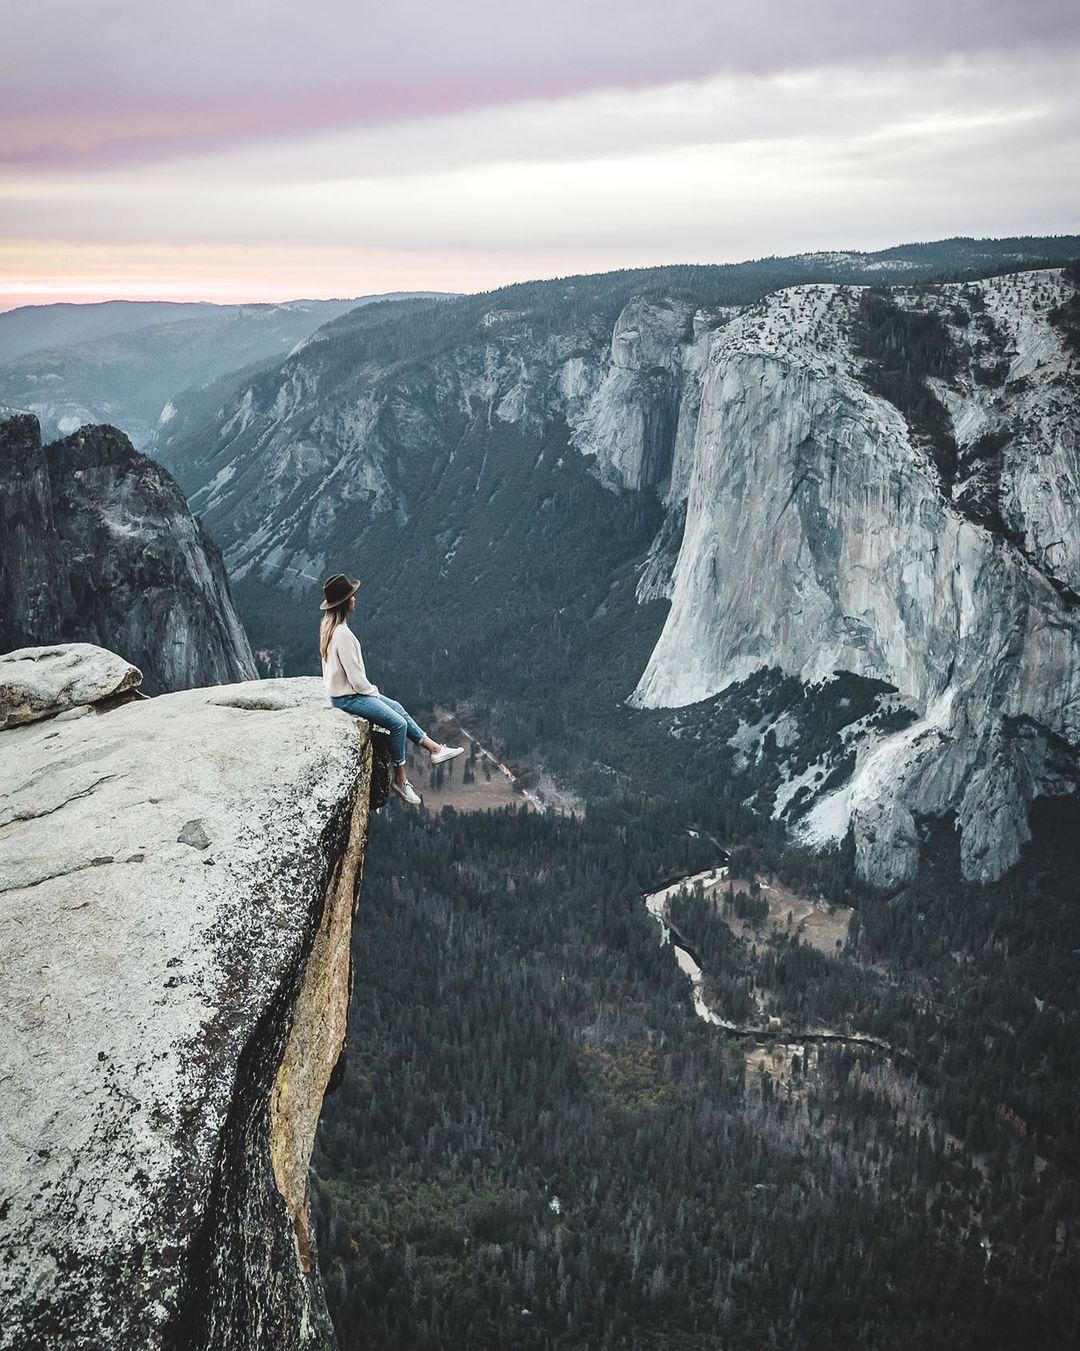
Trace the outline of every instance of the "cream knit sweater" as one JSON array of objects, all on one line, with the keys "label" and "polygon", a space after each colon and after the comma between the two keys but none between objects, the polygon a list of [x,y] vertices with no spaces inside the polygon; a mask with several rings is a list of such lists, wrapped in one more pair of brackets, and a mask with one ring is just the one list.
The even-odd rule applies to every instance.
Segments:
[{"label": "cream knit sweater", "polygon": [[347,622],[342,622],[335,628],[328,646],[327,656],[322,665],[323,677],[328,696],[332,698],[350,694],[379,695],[378,687],[368,679],[359,642],[348,626]]}]

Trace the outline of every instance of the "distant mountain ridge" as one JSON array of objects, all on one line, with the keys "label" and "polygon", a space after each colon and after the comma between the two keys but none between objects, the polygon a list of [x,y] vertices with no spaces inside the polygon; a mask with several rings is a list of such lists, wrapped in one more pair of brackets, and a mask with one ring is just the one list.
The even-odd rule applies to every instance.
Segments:
[{"label": "distant mountain ridge", "polygon": [[[114,300],[95,302],[61,302],[14,307],[0,312],[0,364],[35,351],[65,347],[103,337],[112,337],[161,324],[204,318],[223,318],[245,313],[291,310],[318,312],[324,305],[341,312],[367,301],[369,296],[328,299],[298,299],[282,302],[244,302],[240,303]],[[402,298],[413,295],[436,296],[435,292],[392,292],[386,298]]]},{"label": "distant mountain ridge", "polygon": [[181,391],[269,361],[277,361],[329,320],[372,301],[372,296],[348,300],[294,301],[280,304],[216,305],[208,303],[132,302],[32,307],[0,313],[0,411],[33,413],[40,419],[47,439],[69,433],[81,425],[107,422],[122,429],[140,449],[146,445],[163,415],[168,418],[169,398]]},{"label": "distant mountain ridge", "polygon": [[[688,366],[702,367],[712,335],[739,312],[778,288],[810,282],[877,283],[882,263],[902,266],[905,282],[1000,270],[1020,257],[1065,260],[1080,254],[1080,235],[1049,239],[957,240],[901,246],[875,254],[810,254],[738,264],[660,267],[518,284],[491,292],[439,301],[388,300],[341,315],[318,330],[299,351],[229,388],[225,377],[211,391],[186,390],[154,435],[150,450],[172,470],[221,541],[233,573],[302,591],[306,567],[288,571],[289,549],[308,557],[305,516],[292,514],[311,484],[325,499],[326,550],[335,546],[335,524],[342,515],[356,527],[369,515],[377,518],[395,491],[400,519],[425,480],[425,455],[440,459],[484,407],[488,429],[522,423],[531,430],[561,418],[571,425],[573,445],[588,454],[591,474],[611,487],[669,491],[672,477],[683,473],[695,422],[680,415],[679,399],[697,397]],[[622,402],[618,416],[607,425],[593,396],[598,383]],[[290,509],[281,535],[260,530],[285,503]],[[396,483],[386,471],[394,454],[415,473]],[[405,455],[414,443],[424,453],[414,465]],[[340,513],[330,503],[340,489],[347,504]]]},{"label": "distant mountain ridge", "polygon": [[185,302],[112,300],[91,303],[61,302],[50,304],[20,306],[0,312],[0,362],[6,362],[32,352],[127,333],[159,323],[178,322],[238,308],[234,306],[218,306],[210,302]]}]

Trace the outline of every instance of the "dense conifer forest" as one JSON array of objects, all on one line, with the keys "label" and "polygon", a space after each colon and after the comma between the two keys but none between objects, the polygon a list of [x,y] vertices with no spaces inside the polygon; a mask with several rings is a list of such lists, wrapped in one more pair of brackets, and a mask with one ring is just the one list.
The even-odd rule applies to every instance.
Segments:
[{"label": "dense conifer forest", "polygon": [[[358,972],[345,1081],[328,1103],[313,1165],[322,1268],[342,1348],[548,1347],[1019,1348],[1075,1345],[1080,1207],[1075,1089],[1080,1062],[1076,998],[1080,908],[1060,879],[1076,854],[1076,819],[1046,811],[1018,874],[988,889],[960,881],[951,839],[939,830],[920,878],[896,898],[855,893],[842,857],[829,862],[793,854],[731,798],[673,796],[661,801],[614,795],[582,816],[444,813],[438,821],[391,810],[374,824],[354,945]],[[730,1015],[748,1011],[731,1000],[765,997],[789,1030],[781,1043],[732,1037],[694,1015],[685,979],[642,902],[643,891],[716,864],[719,840],[733,846],[740,874],[779,866],[794,887],[832,884],[860,906],[845,950],[827,956],[781,932],[737,939],[717,909],[687,890],[671,912],[706,968],[708,1000]],[[800,1043],[796,1030],[811,1023],[871,1033],[896,1046],[894,1055],[857,1045]]]},{"label": "dense conifer forest", "polygon": [[[322,1268],[342,1348],[635,1347],[742,1348],[1066,1347],[1080,1330],[1080,1156],[1076,1083],[1080,1080],[1078,812],[1041,803],[1024,862],[991,888],[962,881],[951,822],[921,823],[927,863],[916,882],[889,898],[857,884],[850,843],[823,857],[798,849],[772,813],[781,782],[816,769],[816,792],[844,781],[853,766],[843,729],[859,721],[897,730],[914,716],[888,684],[844,673],[813,687],[767,669],[693,708],[643,711],[625,707],[626,681],[655,641],[664,605],[635,605],[632,572],[598,596],[588,570],[568,611],[513,592],[438,662],[422,659],[412,627],[379,627],[385,663],[414,677],[394,685],[417,710],[468,681],[470,721],[519,772],[537,758],[588,805],[575,817],[513,813],[415,818],[391,808],[373,824],[355,940],[357,978],[345,1083],[327,1103],[314,1164]],[[643,904],[642,893],[725,860],[737,877],[778,876],[798,894],[855,910],[846,945],[828,953],[761,922],[760,895],[733,895],[728,911],[688,889],[670,915],[703,964],[705,1003],[731,1022],[780,1018],[784,1034],[757,1041],[710,1027],[694,1014],[688,985]],[[799,1040],[798,1031],[822,1027],[875,1038],[892,1049]],[[582,535],[580,550],[618,550],[618,538]],[[537,572],[569,566],[550,540]]]}]

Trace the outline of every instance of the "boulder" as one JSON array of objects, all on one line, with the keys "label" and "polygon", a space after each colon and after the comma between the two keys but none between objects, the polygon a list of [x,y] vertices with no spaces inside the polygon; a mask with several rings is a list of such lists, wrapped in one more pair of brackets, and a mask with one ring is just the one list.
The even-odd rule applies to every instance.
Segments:
[{"label": "boulder", "polygon": [[137,668],[115,654],[92,644],[74,643],[65,645],[25,648],[0,655],[0,731],[25,723],[108,702],[133,692],[143,679]]},{"label": "boulder", "polygon": [[[6,1021],[0,1051],[0,1348],[289,1348],[333,1346],[308,1225],[307,1172],[321,1102],[343,1042],[350,984],[350,933],[369,810],[370,748],[366,724],[328,707],[320,680],[298,678],[198,689],[125,704],[100,717],[32,722],[0,733],[0,997]],[[84,672],[88,693],[106,688]]]}]

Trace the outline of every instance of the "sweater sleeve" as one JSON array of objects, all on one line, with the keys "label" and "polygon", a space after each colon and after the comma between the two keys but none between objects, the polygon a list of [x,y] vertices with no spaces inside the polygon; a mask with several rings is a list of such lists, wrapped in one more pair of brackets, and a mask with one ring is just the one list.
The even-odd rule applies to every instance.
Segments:
[{"label": "sweater sleeve", "polygon": [[338,653],[341,664],[349,681],[356,693],[364,695],[378,695],[378,688],[367,677],[359,641],[352,632],[341,625],[334,634],[338,641]]}]

